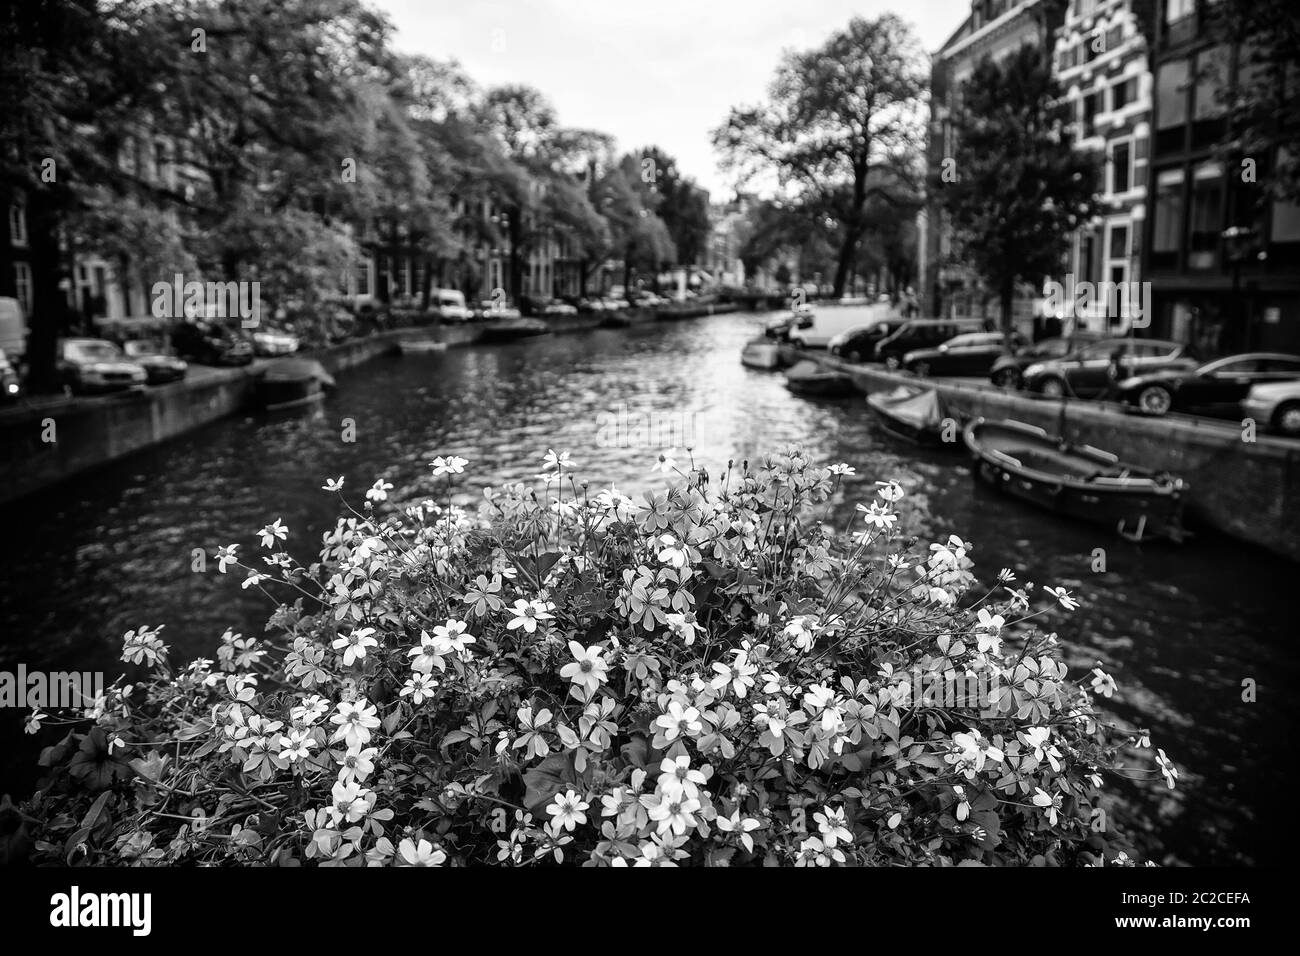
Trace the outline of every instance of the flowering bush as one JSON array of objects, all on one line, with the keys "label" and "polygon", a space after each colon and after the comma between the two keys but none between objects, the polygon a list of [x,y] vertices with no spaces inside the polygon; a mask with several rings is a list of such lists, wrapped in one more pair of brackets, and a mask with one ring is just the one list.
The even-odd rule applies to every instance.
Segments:
[{"label": "flowering bush", "polygon": [[[976,596],[970,545],[954,536],[924,548],[898,530],[899,484],[880,482],[856,532],[825,523],[851,466],[814,467],[796,451],[714,480],[660,459],[673,485],[638,502],[611,489],[591,495],[567,455],[548,454],[541,488],[521,484],[487,491],[476,514],[451,504],[468,462],[451,456],[431,463],[444,498],[396,508],[382,479],[324,537],[318,560],[304,567],[279,548],[290,532],[278,519],[260,531],[261,562],[243,564],[236,544],[217,551],[218,569],[245,568],[243,585],[281,594],[263,639],[225,633],[215,658],[173,669],[157,628],[128,632],[122,658],[150,668],[146,681],[115,684],[82,718],[93,722],[42,753],[49,774],[25,809],[35,859],[42,862],[381,865],[896,865],[1128,863],[1131,851],[1107,832],[1096,800],[1122,745],[1150,746],[1145,735],[1107,726],[1093,711],[1089,690],[1068,681],[1054,636],[1038,630],[1031,583],[1020,590],[1007,570],[987,593]],[[1076,607],[1065,589],[1045,588],[1048,606]],[[1089,689],[1110,697],[1115,683],[1098,669]],[[1170,787],[1177,772],[1159,753]]]}]

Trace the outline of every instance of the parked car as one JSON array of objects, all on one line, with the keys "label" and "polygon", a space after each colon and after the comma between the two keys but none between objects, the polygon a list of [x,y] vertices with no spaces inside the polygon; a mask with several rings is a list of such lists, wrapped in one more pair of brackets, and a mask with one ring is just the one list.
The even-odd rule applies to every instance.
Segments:
[{"label": "parked car", "polygon": [[866,362],[874,359],[876,345],[885,338],[903,326],[907,320],[903,318],[888,318],[853,327],[832,337],[827,346],[829,353],[850,362]]},{"label": "parked car", "polygon": [[0,348],[0,402],[16,400],[22,396],[23,390],[21,379],[16,369],[7,356],[4,350]]},{"label": "parked car", "polygon": [[540,315],[545,316],[569,316],[578,314],[578,309],[573,305],[557,300],[552,300],[541,307]]},{"label": "parked car", "polygon": [[117,345],[106,340],[89,338],[61,339],[57,344],[56,371],[61,383],[75,394],[116,391],[144,386],[147,381],[147,373],[142,366],[127,359]]},{"label": "parked car", "polygon": [[1300,356],[1278,353],[1247,353],[1221,358],[1189,371],[1165,371],[1132,377],[1117,383],[1118,400],[1137,407],[1144,413],[1157,416],[1176,411],[1233,417],[1238,414],[1240,404],[1258,383],[1300,380]]},{"label": "parked car", "polygon": [[1199,366],[1188,346],[1182,343],[1155,339],[1113,338],[1098,341],[1063,357],[1030,364],[1024,371],[1024,388],[1055,398],[1067,396],[1094,398],[1113,392],[1118,381],[1140,375],[1169,370],[1190,370]]},{"label": "parked car", "polygon": [[270,328],[266,328],[252,332],[252,339],[254,354],[261,356],[270,357],[291,355],[299,350],[300,344],[298,337],[290,333]]},{"label": "parked car", "polygon": [[458,290],[440,288],[432,290],[430,295],[431,311],[444,322],[458,323],[470,321],[473,316],[466,304],[464,294]]},{"label": "parked car", "polygon": [[932,348],[960,334],[986,331],[984,319],[963,319],[918,319],[905,322],[895,331],[877,343],[875,351],[875,360],[884,363],[887,367],[896,369],[901,365],[903,357],[908,353],[919,349]]},{"label": "parked car", "polygon": [[1031,365],[1046,360],[1063,357],[1087,345],[1101,340],[1103,336],[1094,332],[1079,330],[1063,336],[1044,339],[1036,343],[1021,347],[1012,354],[1004,354],[995,360],[989,376],[992,383],[1002,388],[1020,388],[1023,384],[1023,370]]},{"label": "parked car", "polygon": [[1242,414],[1281,434],[1292,437],[1300,437],[1300,381],[1266,383],[1254,385],[1240,405]]},{"label": "parked car", "polygon": [[25,344],[27,333],[26,321],[21,303],[17,298],[0,296],[0,347],[12,360],[16,360],[25,354]]},{"label": "parked car", "polygon": [[904,369],[920,376],[938,375],[957,376],[987,376],[995,360],[1023,342],[1014,331],[1009,338],[1002,332],[971,332],[958,335],[931,349],[919,349],[904,354],[901,365]]},{"label": "parked car", "polygon": [[834,307],[812,313],[814,320],[811,326],[795,328],[789,336],[790,343],[799,348],[827,348],[834,337],[851,329],[896,317],[897,313],[887,300],[864,306]]},{"label": "parked car", "polygon": [[151,385],[177,381],[184,378],[187,373],[188,365],[184,360],[169,354],[158,343],[148,340],[137,340],[125,343],[123,349],[125,356],[145,369],[147,378],[147,383]]},{"label": "parked car", "polygon": [[178,356],[200,364],[218,366],[237,366],[249,364],[253,359],[253,344],[246,338],[236,335],[221,325],[199,321],[182,323],[171,331],[171,344]]}]

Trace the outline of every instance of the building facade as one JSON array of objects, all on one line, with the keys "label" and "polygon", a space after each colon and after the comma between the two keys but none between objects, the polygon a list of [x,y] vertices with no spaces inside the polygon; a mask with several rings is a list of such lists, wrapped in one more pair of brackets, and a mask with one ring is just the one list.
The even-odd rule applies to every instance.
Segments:
[{"label": "building facade", "polygon": [[[1077,146],[1103,157],[1102,196],[1105,211],[1074,235],[1062,275],[1053,277],[1068,289],[1082,282],[1125,284],[1112,287],[1127,291],[1142,280],[1141,263],[1145,226],[1152,91],[1146,36],[1133,0],[1070,0],[1054,43],[1052,66],[1074,120]],[[1107,306],[1119,299],[1102,295],[1079,306],[1068,300],[1063,314],[1057,315],[1065,330],[1076,327],[1103,333],[1124,334],[1133,323],[1142,328],[1152,317],[1136,315],[1136,309],[1115,310]]]},{"label": "building facade", "polygon": [[1150,335],[1189,342],[1205,357],[1247,350],[1300,352],[1300,206],[1271,200],[1262,183],[1279,158],[1277,146],[1260,155],[1237,156],[1222,147],[1232,134],[1231,95],[1237,78],[1250,68],[1246,50],[1228,41],[1216,25],[1216,0],[1157,0],[1150,27],[1151,65],[1155,80],[1150,158],[1150,207],[1145,224],[1144,276],[1151,281],[1154,315]]},{"label": "building facade", "polygon": [[[955,151],[954,117],[961,114],[961,87],[971,76],[977,63],[986,56],[997,59],[1033,43],[1049,56],[1063,19],[1064,4],[1057,0],[973,0],[969,17],[932,57],[931,82],[931,114],[928,132],[927,161],[930,170],[940,170]],[[973,271],[964,263],[954,261],[953,233],[936,196],[932,194],[916,220],[920,246],[918,267],[923,315],[993,317],[998,307]],[[1020,289],[1012,306],[1018,325],[1031,321],[1041,300],[1036,289]]]}]

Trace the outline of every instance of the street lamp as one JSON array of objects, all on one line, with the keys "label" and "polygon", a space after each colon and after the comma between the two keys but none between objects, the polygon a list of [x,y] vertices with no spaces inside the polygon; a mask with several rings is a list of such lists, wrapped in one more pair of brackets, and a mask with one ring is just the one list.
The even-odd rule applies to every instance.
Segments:
[{"label": "street lamp", "polygon": [[1251,255],[1255,232],[1251,227],[1234,225],[1224,230],[1221,234],[1227,260],[1232,265],[1232,296],[1239,329],[1243,331],[1244,337],[1242,348],[1249,348],[1253,337],[1248,326],[1249,317],[1241,298],[1241,273],[1242,265]]}]

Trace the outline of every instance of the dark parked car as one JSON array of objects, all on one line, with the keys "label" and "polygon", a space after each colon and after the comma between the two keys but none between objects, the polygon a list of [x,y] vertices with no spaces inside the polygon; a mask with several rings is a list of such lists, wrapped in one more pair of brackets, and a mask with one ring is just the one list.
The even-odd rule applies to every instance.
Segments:
[{"label": "dark parked car", "polygon": [[907,321],[894,332],[879,342],[876,347],[875,358],[890,368],[899,368],[903,358],[908,352],[934,347],[960,334],[987,331],[985,321],[980,319],[921,319]]},{"label": "dark parked car", "polygon": [[1024,369],[1024,388],[1052,397],[1074,396],[1092,398],[1113,394],[1118,381],[1135,376],[1170,370],[1178,371],[1194,369],[1199,364],[1191,354],[1190,347],[1182,343],[1153,339],[1118,338],[1101,340],[1060,358],[1037,362]]},{"label": "dark parked car", "polygon": [[796,328],[801,329],[811,328],[815,321],[814,314],[809,310],[800,310],[791,312],[779,318],[769,320],[765,323],[764,330],[765,336],[782,341],[788,341],[789,333]]},{"label": "dark parked car", "polygon": [[192,322],[179,325],[172,331],[171,338],[173,347],[179,356],[201,364],[220,366],[235,366],[249,364],[253,358],[253,348],[251,342],[219,326]]},{"label": "dark parked car", "polygon": [[900,329],[908,320],[903,318],[880,319],[880,320],[850,329],[832,338],[827,346],[830,354],[838,356],[849,362],[862,362],[874,360],[876,345],[885,338]]},{"label": "dark parked car", "polygon": [[118,346],[106,340],[89,338],[60,339],[57,346],[56,369],[59,379],[65,388],[77,394],[114,391],[141,387],[146,384],[147,374],[142,366],[125,358]]},{"label": "dark parked car", "polygon": [[1166,371],[1137,376],[1120,381],[1117,385],[1119,399],[1150,415],[1164,415],[1171,410],[1232,417],[1239,416],[1239,404],[1256,384],[1300,379],[1300,356],[1276,353],[1248,353],[1221,358],[1189,371]]},{"label": "dark parked car", "polygon": [[1020,388],[1023,383],[1023,371],[1030,365],[1051,359],[1063,357],[1087,345],[1101,340],[1102,336],[1094,332],[1076,331],[1067,335],[1044,339],[1036,343],[1022,347],[1013,354],[1004,354],[995,360],[989,375],[993,384],[1006,388]]},{"label": "dark parked car", "polygon": [[172,355],[166,354],[166,350],[156,343],[148,340],[138,340],[125,343],[123,347],[126,357],[144,368],[147,376],[147,383],[151,385],[177,381],[185,377],[189,366],[185,361]]},{"label": "dark parked car", "polygon": [[[971,332],[958,335],[932,349],[920,349],[907,353],[902,360],[902,368],[921,376],[934,375],[961,376],[984,376],[988,374],[994,362],[1008,350],[1006,336],[1001,332]],[[1012,333],[1011,338],[1012,347],[1022,343],[1018,334]]]}]

